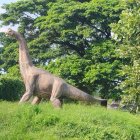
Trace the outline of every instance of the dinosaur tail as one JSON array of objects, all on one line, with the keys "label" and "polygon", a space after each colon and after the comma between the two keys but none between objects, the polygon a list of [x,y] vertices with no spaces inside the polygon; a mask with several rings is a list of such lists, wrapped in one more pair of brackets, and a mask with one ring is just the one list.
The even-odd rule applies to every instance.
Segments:
[{"label": "dinosaur tail", "polygon": [[68,89],[66,95],[67,97],[73,99],[81,101],[84,101],[88,103],[93,104],[97,103],[103,106],[106,106],[107,108],[107,100],[105,99],[99,99],[92,96],[74,87],[70,85],[68,85]]}]

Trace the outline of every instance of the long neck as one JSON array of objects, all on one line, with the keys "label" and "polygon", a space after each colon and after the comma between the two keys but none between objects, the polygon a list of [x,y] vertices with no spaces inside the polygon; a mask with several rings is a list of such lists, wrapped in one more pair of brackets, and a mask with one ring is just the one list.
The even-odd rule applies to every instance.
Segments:
[{"label": "long neck", "polygon": [[17,38],[19,45],[19,58],[20,70],[22,75],[25,75],[26,72],[25,71],[32,66],[33,66],[32,60],[29,54],[29,53],[25,39],[19,34],[18,33]]}]

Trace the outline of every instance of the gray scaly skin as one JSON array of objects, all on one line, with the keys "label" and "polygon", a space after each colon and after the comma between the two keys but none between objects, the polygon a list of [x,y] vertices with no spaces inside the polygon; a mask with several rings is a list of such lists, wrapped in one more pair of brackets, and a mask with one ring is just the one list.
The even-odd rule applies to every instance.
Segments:
[{"label": "gray scaly skin", "polygon": [[14,37],[18,41],[19,45],[19,60],[20,70],[25,86],[26,90],[19,103],[25,102],[29,100],[32,96],[35,96],[32,102],[32,104],[39,104],[42,98],[50,99],[54,107],[61,107],[61,103],[60,98],[63,97],[67,97],[73,99],[79,100],[80,101],[84,101],[91,104],[98,103],[104,106],[107,106],[107,100],[105,99],[98,99],[68,84],[62,79],[58,77],[53,75],[47,71],[41,69],[34,66],[30,57],[26,42],[22,35],[21,34],[17,32],[12,30],[13,29],[7,29],[9,30],[5,33],[8,35]]}]

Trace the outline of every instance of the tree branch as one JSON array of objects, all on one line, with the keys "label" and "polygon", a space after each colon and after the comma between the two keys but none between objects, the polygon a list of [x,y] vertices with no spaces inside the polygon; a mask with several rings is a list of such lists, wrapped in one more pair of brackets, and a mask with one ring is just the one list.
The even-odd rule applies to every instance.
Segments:
[{"label": "tree branch", "polygon": [[80,47],[79,49],[76,45],[69,43],[71,42],[65,41],[66,42],[60,41],[54,41],[52,42],[57,44],[66,46],[75,51],[82,57],[83,57],[85,53],[82,48],[82,51]]}]

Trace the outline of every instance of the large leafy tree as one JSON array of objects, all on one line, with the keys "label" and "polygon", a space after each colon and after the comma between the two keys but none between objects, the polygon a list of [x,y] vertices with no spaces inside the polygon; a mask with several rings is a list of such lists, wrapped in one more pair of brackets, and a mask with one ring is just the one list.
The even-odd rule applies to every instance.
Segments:
[{"label": "large leafy tree", "polygon": [[140,4],[139,0],[131,0],[129,4],[129,6],[127,2],[126,5],[128,5],[128,9],[124,10],[120,16],[120,19],[118,23],[116,24],[112,24],[114,34],[116,39],[120,45],[118,51],[121,57],[129,58],[129,63],[123,66],[122,72],[121,73],[127,78],[121,84],[121,88],[125,94],[124,99],[124,103],[133,105],[133,108],[130,109],[135,112],[139,110],[140,110]]},{"label": "large leafy tree", "polygon": [[[23,33],[27,40],[29,44],[31,53],[34,59],[34,61],[43,64],[59,56],[66,54],[76,53],[82,57],[85,55],[85,50],[90,47],[93,43],[98,42],[103,39],[107,39],[111,37],[111,30],[109,25],[110,23],[118,21],[119,17],[119,13],[121,12],[122,8],[117,0],[108,0],[110,1],[103,0],[95,1],[97,0],[85,1],[80,2],[73,0],[68,0],[64,2],[64,0],[51,1],[49,0],[27,0],[23,1],[19,1],[15,3],[4,5],[3,8],[7,11],[0,15],[0,19],[4,25],[18,25],[18,30]],[[5,63],[7,65],[6,69],[11,66],[6,60]],[[9,45],[5,44],[5,48]],[[3,59],[5,56],[3,54]]]},{"label": "large leafy tree", "polygon": [[[52,44],[50,45],[57,44],[59,48],[60,47],[66,49],[67,53],[71,53],[75,52],[82,57],[85,55],[85,50],[90,47],[92,43],[99,41],[103,39],[107,39],[111,37],[111,30],[109,26],[109,24],[113,22],[118,21],[118,14],[121,10],[120,6],[119,8],[119,4],[116,0],[104,1],[106,0],[97,1],[93,0],[89,2],[79,3],[81,2],[73,1],[74,0],[70,1],[69,0],[65,2],[62,0],[60,0],[56,3],[51,3],[49,4],[50,8],[47,13],[47,16],[42,16],[36,20],[36,22],[35,26],[39,28],[41,30],[41,34],[37,41],[40,43],[40,40],[47,43]],[[113,7],[116,6],[115,8]]]},{"label": "large leafy tree", "polygon": [[120,99],[120,95],[122,92],[118,89],[116,88],[122,79],[122,77],[119,73],[119,70],[122,66],[121,60],[119,57],[117,60],[117,56],[114,50],[116,49],[116,45],[112,44],[115,42],[113,42],[109,40],[98,43],[91,47],[91,49],[87,50],[86,54],[84,58],[82,58],[76,55],[71,55],[66,57],[58,58],[55,62],[51,62],[46,68],[53,73],[60,76],[65,79],[70,83],[91,94],[95,95],[95,94],[104,98],[112,98],[116,100]]}]

